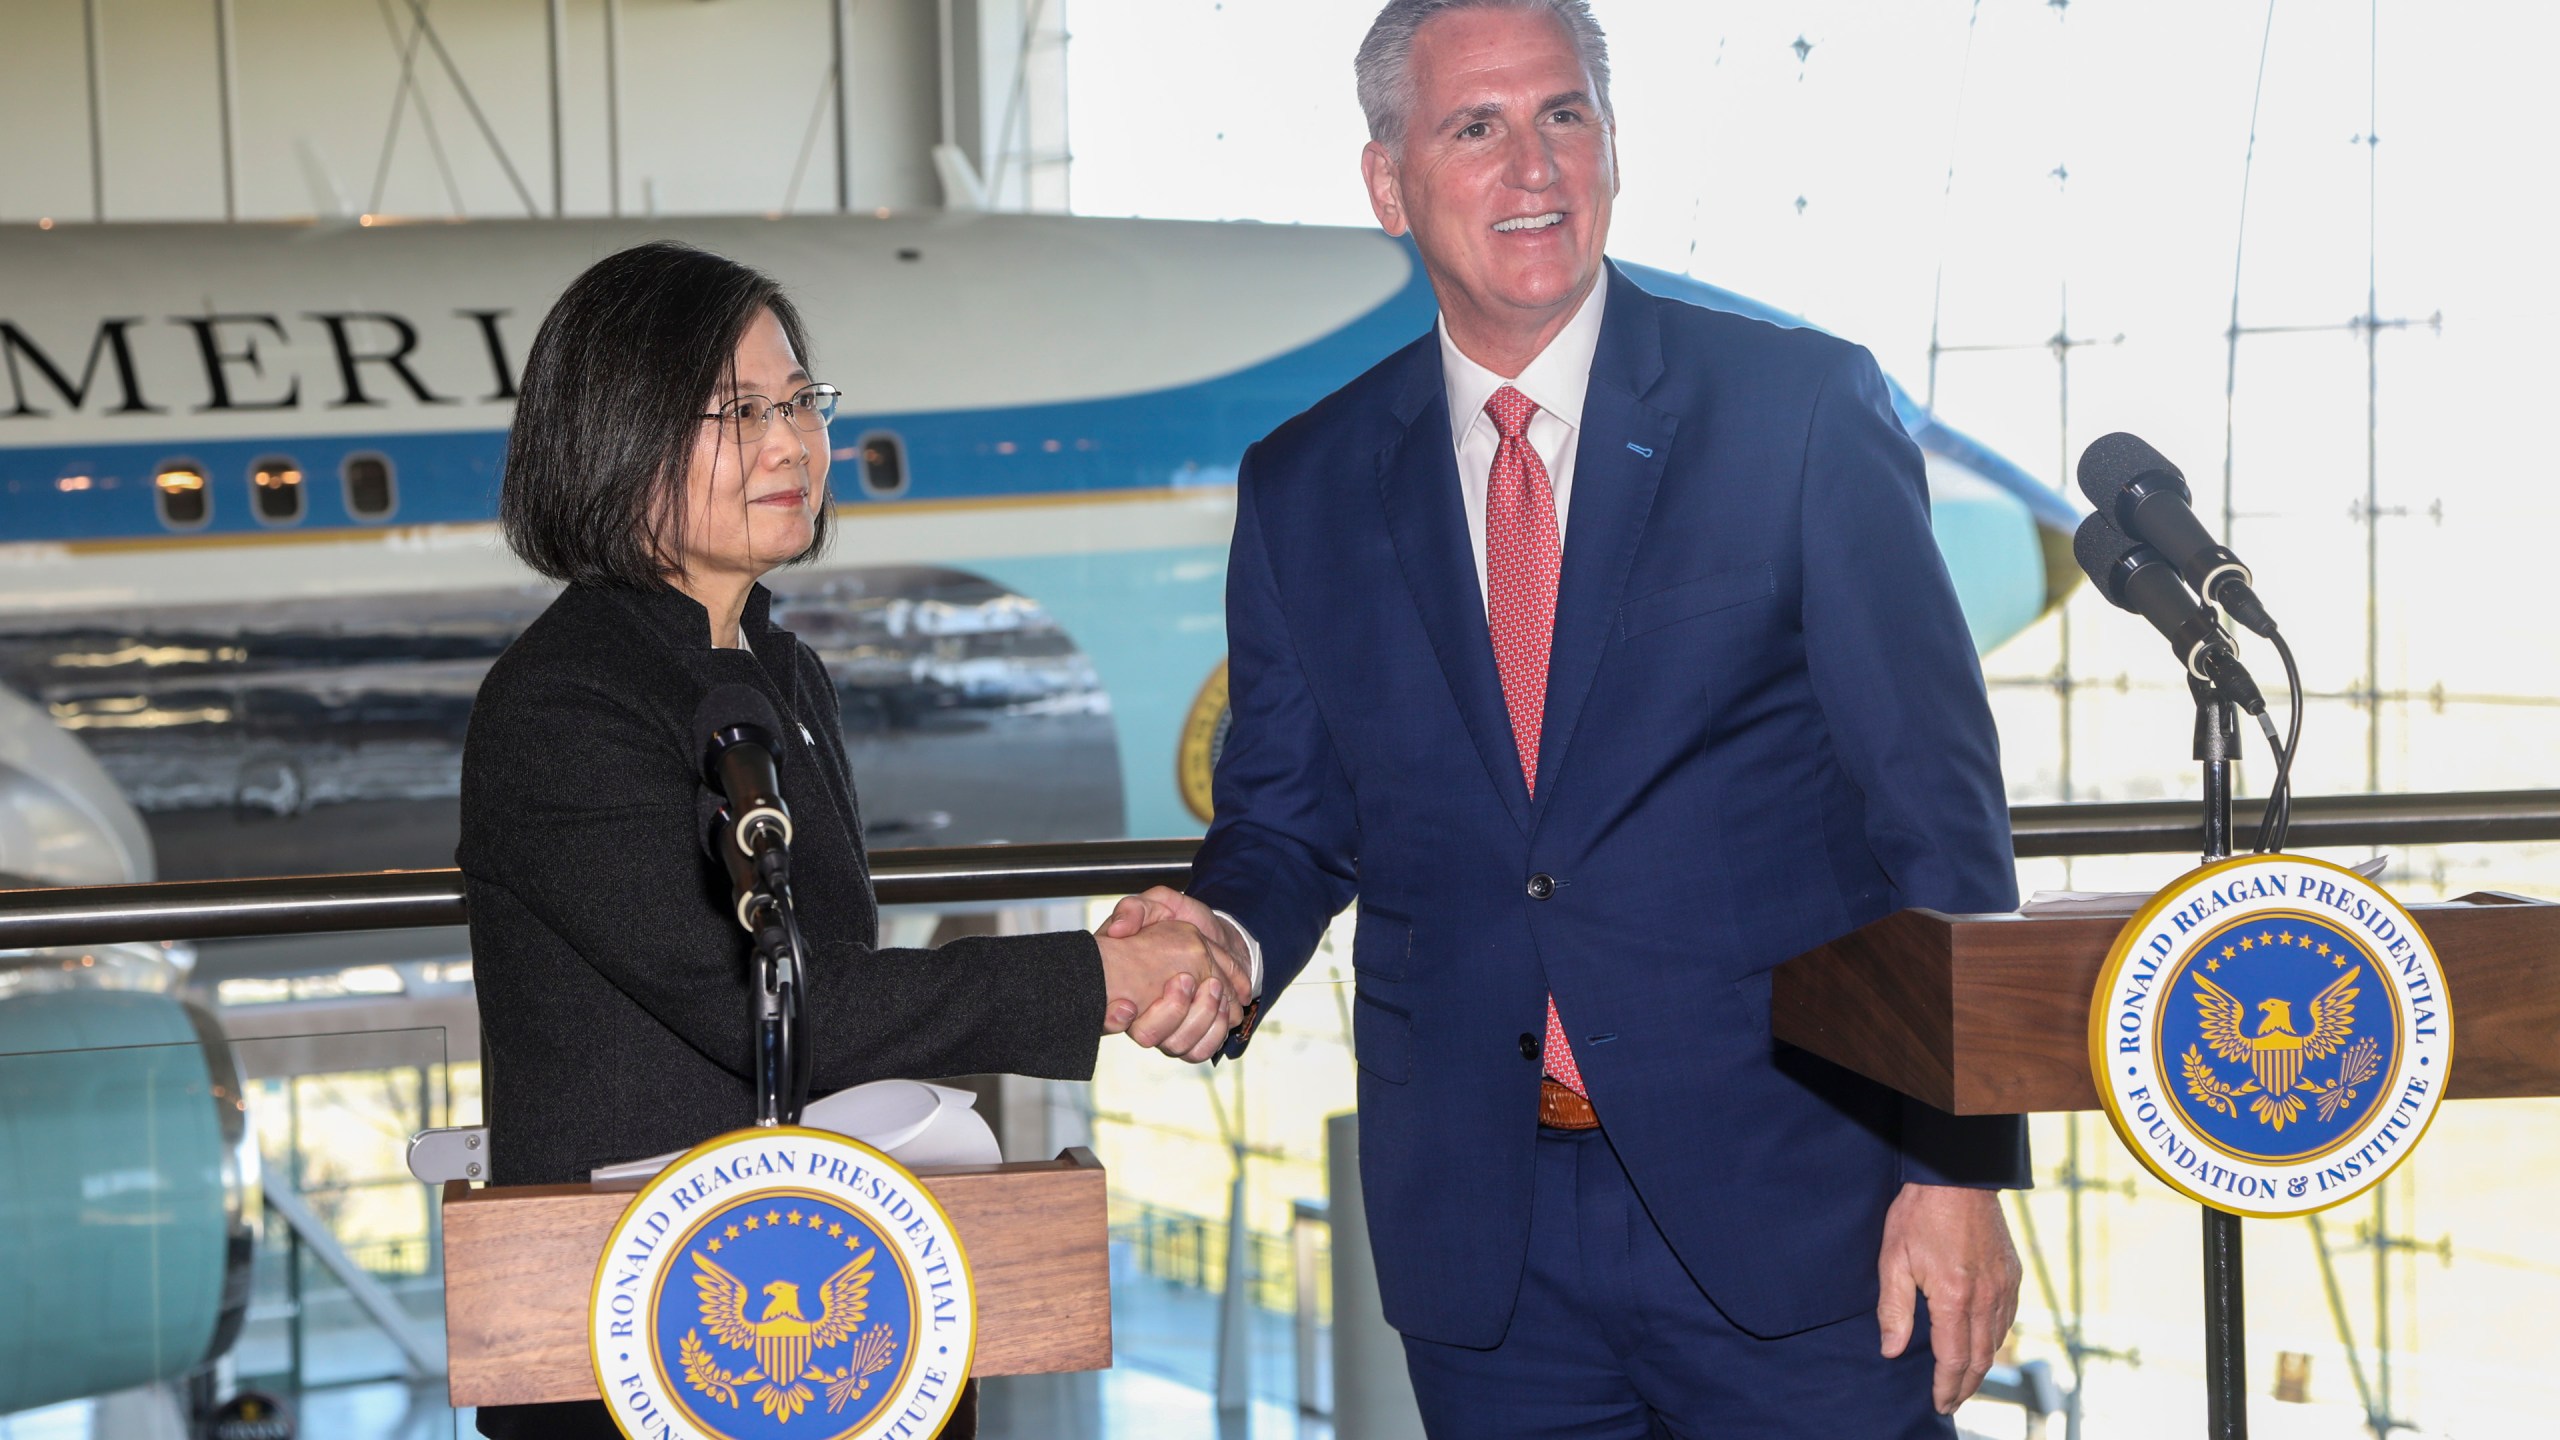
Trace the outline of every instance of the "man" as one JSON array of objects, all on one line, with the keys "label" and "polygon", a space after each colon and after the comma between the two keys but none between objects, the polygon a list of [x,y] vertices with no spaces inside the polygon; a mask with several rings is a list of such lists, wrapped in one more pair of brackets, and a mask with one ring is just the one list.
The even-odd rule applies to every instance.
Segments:
[{"label": "man", "polygon": [[[1585,0],[1391,0],[1359,53],[1367,186],[1382,227],[1413,238],[1442,307],[1439,327],[1257,444],[1242,464],[1229,587],[1233,727],[1216,775],[1217,813],[1188,888],[1124,900],[1112,928],[1175,915],[1246,956],[1266,999],[1303,966],[1329,917],[1358,895],[1356,1024],[1363,1180],[1382,1296],[1434,1436],[1946,1436],[2014,1316],[2018,1270],[1993,1187],[2028,1183],[2021,1122],[1953,1119],[1769,1039],[1770,969],[1900,907],[2005,911],[2016,899],[1996,745],[1977,663],[1929,528],[1923,471],[1869,355],[1848,343],[1647,297],[1602,259],[1617,180],[1604,43]],[[1196,1056],[1218,1039],[1169,1003],[1132,1018],[1132,1037]]]}]

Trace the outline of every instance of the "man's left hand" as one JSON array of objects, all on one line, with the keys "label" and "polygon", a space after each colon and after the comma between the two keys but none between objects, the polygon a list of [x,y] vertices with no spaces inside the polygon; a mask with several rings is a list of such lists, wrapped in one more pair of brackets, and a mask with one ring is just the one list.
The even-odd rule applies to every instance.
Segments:
[{"label": "man's left hand", "polygon": [[1926,1297],[1932,1328],[1931,1342],[1934,1355],[1933,1402],[1938,1412],[1950,1414],[1979,1387],[2016,1315],[2022,1270],[2010,1239],[1997,1190],[1906,1183],[1888,1211],[1879,1263],[1880,1295],[1877,1311],[1884,1357],[1901,1356],[1913,1333],[1918,1297]]}]

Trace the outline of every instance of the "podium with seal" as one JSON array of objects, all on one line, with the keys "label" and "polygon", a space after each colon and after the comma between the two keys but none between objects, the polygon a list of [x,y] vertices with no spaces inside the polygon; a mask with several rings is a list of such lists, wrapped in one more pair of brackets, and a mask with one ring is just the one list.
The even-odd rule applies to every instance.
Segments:
[{"label": "podium with seal", "polygon": [[[683,1375],[686,1329],[694,1330],[703,1365],[735,1377],[763,1369],[752,1333],[745,1346],[725,1345],[699,1317],[705,1299],[695,1250],[752,1288],[746,1301],[748,1331],[790,1329],[794,1312],[815,1340],[829,1313],[827,1283],[865,1248],[874,1249],[864,1327],[903,1304],[910,1336],[934,1334],[933,1257],[901,1261],[886,1244],[848,1250],[823,1227],[856,1228],[846,1195],[825,1193],[794,1203],[760,1197],[751,1215],[727,1216],[736,1203],[690,1171],[704,1167],[697,1149],[649,1183],[662,1193],[703,1183],[695,1204],[651,1207],[641,1184],[484,1187],[450,1181],[443,1197],[450,1396],[456,1407],[594,1399],[604,1394],[597,1362],[625,1352],[591,1348],[591,1296],[602,1273],[608,1324],[614,1280],[609,1241],[650,1238],[641,1260],[674,1253],[679,1269],[642,1278],[683,1301],[658,1307],[674,1344],[662,1347],[668,1384],[712,1414],[761,1420],[756,1392],[770,1377],[747,1381],[734,1407],[690,1384]],[[974,1352],[956,1374],[993,1376],[1103,1369],[1112,1363],[1104,1169],[1089,1151],[1078,1147],[1048,1161],[922,1171],[907,1216],[936,1209],[964,1256],[975,1294]],[[819,1368],[847,1387],[868,1378],[859,1333],[809,1354],[778,1398]],[[846,1189],[859,1145],[842,1137],[778,1127],[734,1132],[718,1141],[823,1148],[847,1166]],[[769,1237],[761,1212],[770,1207],[798,1249],[739,1260],[725,1230]],[[861,1393],[829,1418],[825,1387],[807,1380],[806,1412],[832,1421],[821,1433],[843,1432],[854,1404],[869,1414],[877,1397]],[[870,1231],[904,1229],[894,1205]],[[818,1187],[794,1174],[785,1189],[820,1190],[829,1178],[823,1165]],[[674,1212],[655,1236],[644,1227],[656,1209]],[[892,1276],[914,1287],[913,1295],[888,1297]],[[918,1348],[903,1342],[894,1363]]]},{"label": "podium with seal", "polygon": [[[2138,907],[2130,901],[2115,913],[1955,915],[1915,909],[1887,917],[1783,965],[1774,974],[1772,1022],[1776,1039],[1815,1053],[1949,1113],[1967,1115],[2100,1110],[2088,1045],[2093,995],[2112,948]],[[2460,1003],[2462,1034],[2445,1095],[2452,1100],[2560,1096],[2560,905],[2498,891],[2406,907],[2442,964],[2447,990]]]},{"label": "podium with seal", "polygon": [[716,802],[709,843],[730,877],[737,920],[747,935],[756,1123],[703,1141],[644,1178],[624,1183],[484,1188],[449,1180],[442,1200],[449,1395],[455,1408],[602,1399],[621,1431],[637,1440],[780,1440],[807,1433],[843,1440],[911,1440],[940,1433],[972,1377],[1108,1368],[1112,1355],[1104,1169],[1082,1148],[1045,1162],[911,1171],[880,1150],[843,1134],[802,1125],[814,1068],[801,1008],[803,947],[790,884],[792,826],[774,760],[781,722],[759,692],[735,683],[712,688],[696,709],[706,799]]},{"label": "podium with seal", "polygon": [[[2493,892],[2411,909],[2352,871],[2285,851],[2306,698],[2297,661],[2243,564],[2197,522],[2183,475],[2142,439],[2116,432],[2087,447],[2077,477],[2094,508],[2075,533],[2074,556],[2109,603],[2145,617],[2181,660],[2195,705],[2192,757],[2202,768],[2202,865],[2113,917],[1957,917],[1907,910],[1781,966],[1773,979],[1772,1034],[1956,1115],[2102,1108],[2128,1150],[2159,1180],[2201,1204],[2207,1429],[2213,1440],[2246,1440],[2247,1420],[2241,1217],[2305,1216],[2368,1192],[2411,1154],[2444,1099],[2560,1095],[2560,907]],[[2252,854],[2235,855],[2233,791],[2242,712],[2265,735],[2276,769]],[[2226,614],[2271,645],[2285,666],[2291,722],[2282,736],[2222,622]],[[2456,1060],[2454,1010],[2459,1000],[2464,1040]]]},{"label": "podium with seal", "polygon": [[[2246,1434],[2236,1216],[2300,1215],[2362,1194],[2411,1151],[2438,1101],[2560,1095],[2560,905],[2493,891],[2384,910],[2334,866],[2279,853],[2210,864],[2114,914],[1952,915],[1917,909],[1889,916],[1780,966],[1773,976],[1773,1035],[1948,1112],[1962,1115],[2107,1110],[2128,1147],[2157,1176],[2205,1206],[2205,1303],[2214,1434]],[[2448,1000],[2460,1011],[2460,1046],[2455,1049]]]}]

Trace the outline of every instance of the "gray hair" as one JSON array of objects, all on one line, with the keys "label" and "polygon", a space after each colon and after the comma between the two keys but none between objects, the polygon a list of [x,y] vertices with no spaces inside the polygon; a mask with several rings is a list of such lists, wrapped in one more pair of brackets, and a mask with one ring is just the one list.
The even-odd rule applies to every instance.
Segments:
[{"label": "gray hair", "polygon": [[1604,120],[1614,120],[1609,95],[1610,70],[1605,36],[1586,0],[1388,0],[1371,26],[1354,60],[1357,92],[1372,139],[1394,151],[1402,147],[1407,116],[1416,98],[1410,72],[1411,52],[1416,35],[1427,22],[1440,14],[1465,10],[1500,9],[1550,14],[1564,28],[1598,92],[1592,97]]}]

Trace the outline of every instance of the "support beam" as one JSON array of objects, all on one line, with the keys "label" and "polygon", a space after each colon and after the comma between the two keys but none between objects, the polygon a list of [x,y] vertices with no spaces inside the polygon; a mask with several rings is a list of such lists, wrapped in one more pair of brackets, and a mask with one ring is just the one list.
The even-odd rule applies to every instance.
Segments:
[{"label": "support beam", "polygon": [[84,37],[86,57],[88,122],[93,220],[101,223],[106,219],[104,200],[103,116],[103,67],[100,0],[83,0]]},{"label": "support beam", "polygon": [[548,46],[548,91],[552,213],[555,218],[565,217],[565,180],[563,103],[566,30],[565,0],[546,0],[546,27]]},{"label": "support beam", "polygon": [[604,0],[605,38],[607,134],[607,161],[609,192],[608,214],[619,219],[623,208],[620,119],[621,113],[621,0]]},{"label": "support beam", "polygon": [[838,213],[848,213],[852,207],[851,154],[853,135],[851,116],[851,64],[852,0],[831,0],[830,10],[832,23],[834,108],[836,124],[835,147],[835,207]]},{"label": "support beam", "polygon": [[[480,107],[473,91],[426,14],[425,0],[407,0],[416,27],[429,45],[508,181],[530,217],[539,217],[540,211],[530,191],[524,183],[494,127]],[[425,112],[422,94],[419,100],[422,117]]]},{"label": "support beam", "polygon": [[987,186],[990,197],[1010,208],[1031,209],[1029,171],[1035,163],[1035,146],[1027,105],[1035,53],[1046,16],[1047,0],[1027,0],[1013,51],[1012,79],[1005,89],[1006,99],[1001,118],[985,145]]},{"label": "support beam", "polygon": [[958,74],[953,0],[938,0],[937,31],[940,120],[937,148],[957,147],[958,143]]},{"label": "support beam", "polygon": [[215,24],[224,218],[229,223],[240,219],[238,200],[237,71],[235,0],[215,0]]},{"label": "support beam", "polygon": [[266,1176],[262,1191],[265,1204],[289,1227],[318,1261],[339,1281],[353,1301],[400,1350],[412,1377],[423,1380],[444,1376],[448,1367],[441,1337],[409,1316],[381,1282],[356,1263],[326,1224],[311,1210],[301,1194],[280,1176]]}]

